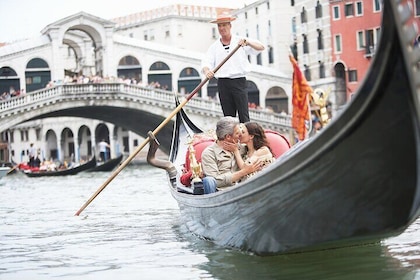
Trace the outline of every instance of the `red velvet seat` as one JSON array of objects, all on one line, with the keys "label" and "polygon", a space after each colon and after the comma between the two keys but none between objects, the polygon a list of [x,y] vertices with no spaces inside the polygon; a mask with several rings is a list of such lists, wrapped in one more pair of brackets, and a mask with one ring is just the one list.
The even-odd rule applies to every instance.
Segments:
[{"label": "red velvet seat", "polygon": [[279,157],[288,150],[289,150],[291,146],[289,142],[286,137],[275,131],[271,130],[265,130],[265,133],[269,143],[270,143],[270,147],[275,158]]}]

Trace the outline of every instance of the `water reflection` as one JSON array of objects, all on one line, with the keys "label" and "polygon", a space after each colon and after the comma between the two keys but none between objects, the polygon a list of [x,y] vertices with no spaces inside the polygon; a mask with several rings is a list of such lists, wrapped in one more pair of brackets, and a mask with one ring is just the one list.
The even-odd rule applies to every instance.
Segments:
[{"label": "water reflection", "polygon": [[419,220],[398,237],[387,240],[380,244],[319,252],[268,257],[261,257],[219,247],[209,242],[192,235],[180,222],[178,206],[168,191],[165,171],[143,166],[127,168],[99,195],[79,217],[73,216],[79,207],[99,188],[108,177],[110,173],[86,174],[54,178],[28,178],[21,174],[3,178],[0,182],[0,279],[98,279],[169,279],[174,280],[199,279],[384,279],[420,279],[420,224]]},{"label": "water reflection", "polygon": [[[216,247],[211,242],[192,237],[187,238],[191,243],[192,248],[207,256],[208,262],[199,265],[199,268],[207,271],[216,279],[323,279],[347,279],[351,280],[358,279],[362,280],[377,279],[420,279],[420,249],[419,236],[407,236],[403,234],[401,238],[411,239],[410,243],[402,243],[398,240],[392,239],[380,243],[330,250],[265,257],[257,256],[235,250],[229,250]],[[419,221],[412,228],[412,232],[418,235]]]}]

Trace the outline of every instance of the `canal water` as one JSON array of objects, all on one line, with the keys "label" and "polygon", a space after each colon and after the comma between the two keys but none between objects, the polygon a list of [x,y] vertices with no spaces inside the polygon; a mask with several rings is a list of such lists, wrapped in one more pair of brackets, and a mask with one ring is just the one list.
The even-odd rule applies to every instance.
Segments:
[{"label": "canal water", "polygon": [[21,173],[8,175],[0,180],[0,279],[102,279],[181,279],[324,279],[364,279],[420,279],[420,220],[418,220],[402,234],[377,244],[317,252],[266,257],[261,257],[231,249],[221,248],[208,241],[203,240],[189,233],[180,222],[179,210],[176,202],[169,194],[165,171],[144,165],[129,165],[116,177],[107,186],[79,216],[74,215],[87,200],[105,183],[111,173],[82,173],[73,176],[59,177],[29,178]]}]

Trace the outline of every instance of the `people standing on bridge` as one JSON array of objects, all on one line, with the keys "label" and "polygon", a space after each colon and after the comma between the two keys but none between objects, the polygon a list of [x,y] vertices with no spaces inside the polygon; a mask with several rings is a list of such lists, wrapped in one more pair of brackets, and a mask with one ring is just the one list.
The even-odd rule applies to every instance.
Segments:
[{"label": "people standing on bridge", "polygon": [[[226,13],[221,13],[217,18],[210,22],[217,24],[220,38],[213,43],[209,48],[202,62],[202,73],[209,79],[217,77],[218,93],[224,116],[230,116],[234,117],[238,114],[240,122],[244,123],[249,121],[248,95],[246,75],[250,70],[250,64],[248,59],[248,55],[256,55],[265,49],[263,44],[257,40],[235,36],[231,34],[231,24],[236,18]],[[215,74],[211,69],[215,68],[238,44],[242,46]]]},{"label": "people standing on bridge", "polygon": [[108,150],[110,147],[110,145],[104,140],[106,139],[102,139],[99,143],[98,146],[99,144],[100,157],[100,161],[106,162],[105,161],[109,159],[108,154]]}]

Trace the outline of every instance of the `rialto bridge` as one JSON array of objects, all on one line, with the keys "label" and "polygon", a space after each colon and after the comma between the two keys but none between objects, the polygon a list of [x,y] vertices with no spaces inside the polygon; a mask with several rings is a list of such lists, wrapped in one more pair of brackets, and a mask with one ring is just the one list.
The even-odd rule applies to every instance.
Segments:
[{"label": "rialto bridge", "polygon": [[[201,81],[200,66],[203,53],[147,40],[141,40],[127,34],[119,33],[114,22],[102,19],[84,12],[76,14],[52,23],[44,28],[41,36],[26,40],[8,44],[0,48],[0,93],[7,91],[12,87],[14,91],[31,92],[44,88],[51,81],[62,83],[75,75],[82,75],[86,77],[97,76],[104,78],[130,78],[145,85],[156,82],[166,89],[184,94],[192,91]],[[290,113],[291,103],[291,75],[273,68],[263,67],[252,63],[253,67],[248,76],[248,92],[250,102],[265,108],[269,107],[276,112],[286,111]],[[205,97],[214,97],[217,93],[216,83],[212,81],[198,92],[198,96]],[[196,25],[204,24],[208,27],[208,20],[198,20]],[[197,29],[187,33],[195,34],[203,29]],[[250,57],[251,62],[255,61],[256,57]],[[171,35],[177,32],[173,31]]]}]

